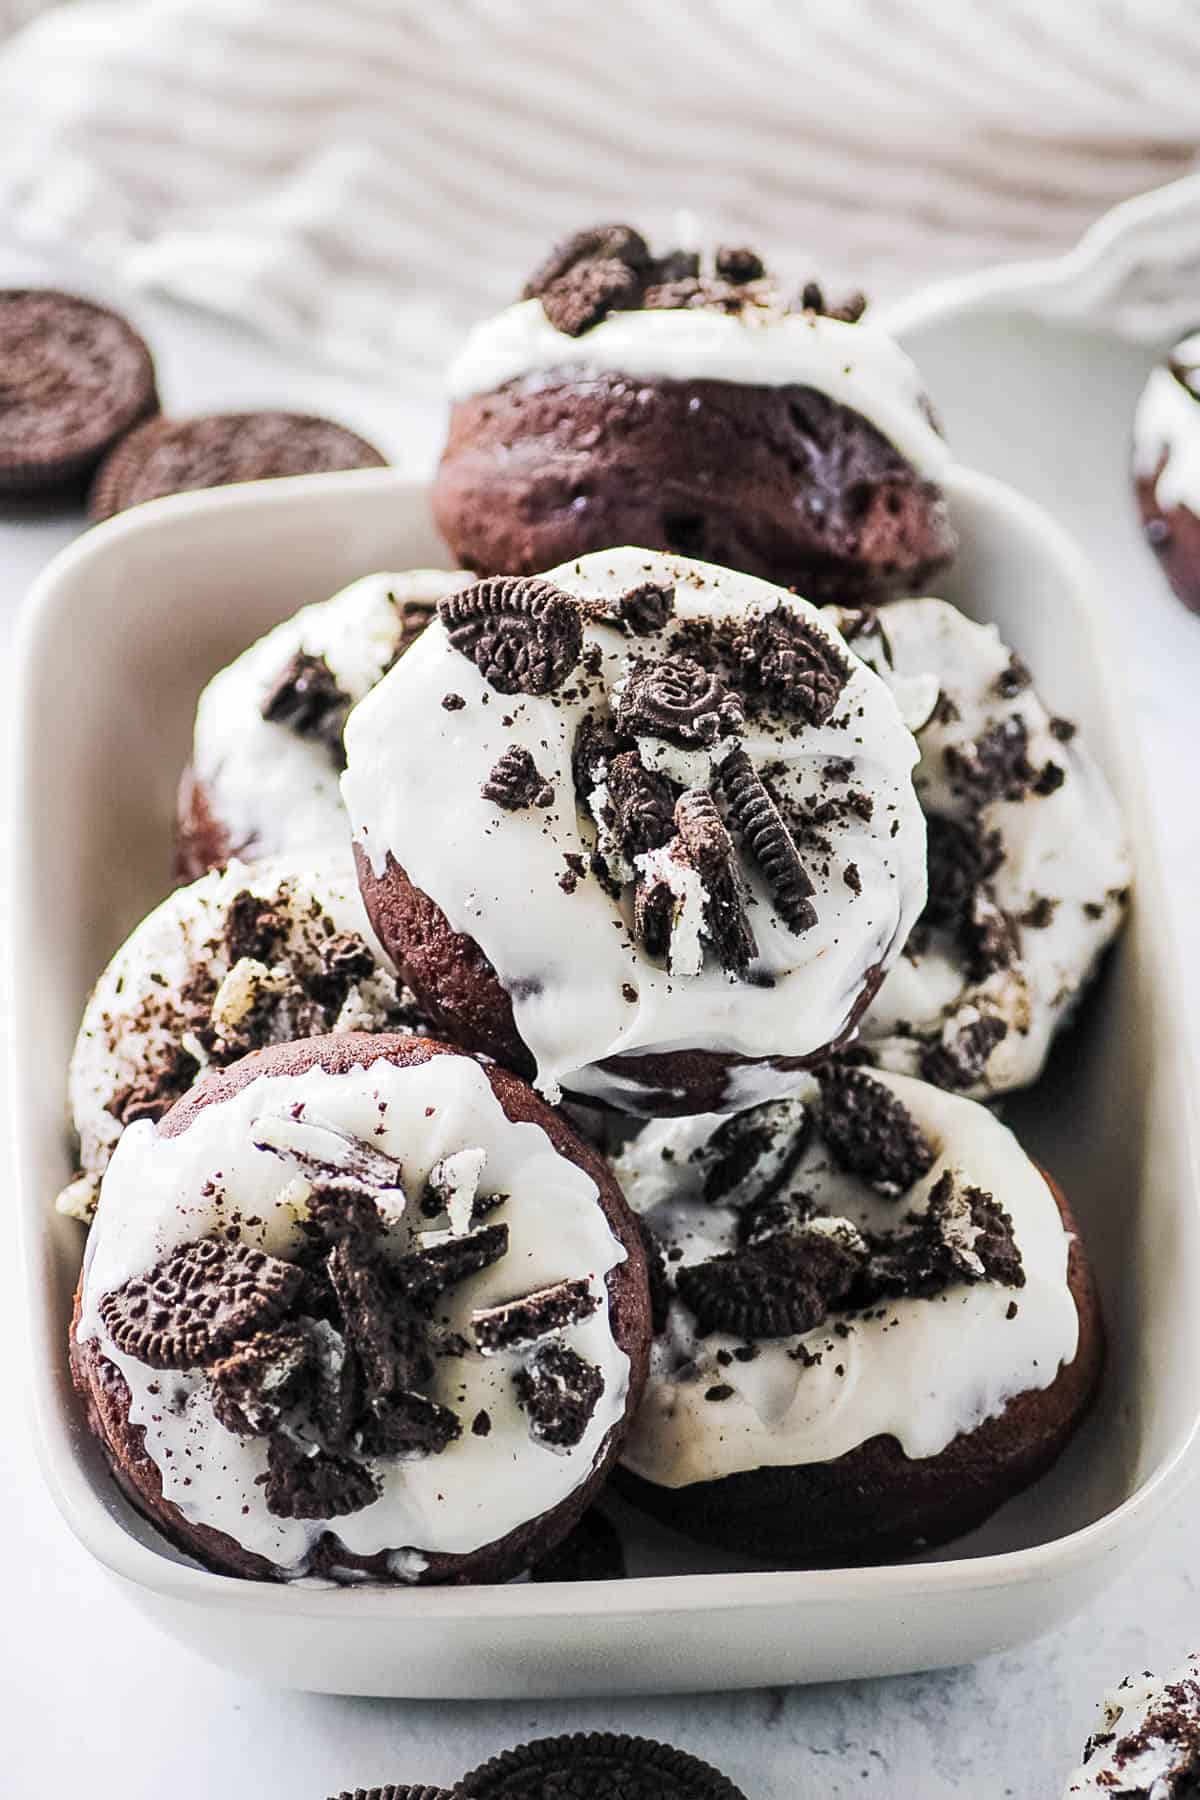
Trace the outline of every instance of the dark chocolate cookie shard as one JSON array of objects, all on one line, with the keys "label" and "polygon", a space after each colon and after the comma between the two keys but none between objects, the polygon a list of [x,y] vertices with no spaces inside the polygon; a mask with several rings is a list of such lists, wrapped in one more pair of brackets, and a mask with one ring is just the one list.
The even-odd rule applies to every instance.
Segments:
[{"label": "dark chocolate cookie shard", "polygon": [[231,964],[248,957],[265,963],[272,960],[286,929],[285,921],[276,903],[244,889],[236,894],[226,910],[222,930],[222,938],[227,958]]},{"label": "dark chocolate cookie shard", "polygon": [[964,1091],[981,1079],[992,1051],[1008,1036],[1008,1022],[992,1014],[983,1014],[963,1026],[950,1038],[926,1047],[920,1056],[921,1078],[949,1091]]},{"label": "dark chocolate cookie shard", "polygon": [[865,1248],[853,1234],[809,1228],[767,1235],[755,1243],[679,1270],[676,1279],[677,1296],[695,1317],[701,1336],[720,1331],[751,1342],[803,1333],[819,1326],[850,1292],[865,1259]]},{"label": "dark chocolate cookie shard", "polygon": [[675,591],[673,585],[645,582],[614,598],[589,598],[580,602],[586,616],[596,622],[617,626],[634,636],[652,636],[662,631],[674,613]]},{"label": "dark chocolate cookie shard", "polygon": [[218,1359],[234,1342],[271,1327],[287,1312],[302,1286],[303,1271],[246,1245],[206,1238],[171,1253],[145,1275],[131,1279],[102,1298],[99,1310],[102,1321],[116,1348],[153,1368],[186,1370],[204,1366]]},{"label": "dark chocolate cookie shard", "polygon": [[946,1171],[935,1185],[925,1213],[872,1243],[869,1261],[854,1284],[852,1303],[857,1307],[870,1307],[883,1299],[930,1298],[957,1284],[973,1285],[984,1282],[1017,1289],[1025,1284],[1023,1261],[1009,1216],[991,1194],[973,1186],[960,1187],[951,1171]]},{"label": "dark chocolate cookie shard", "polygon": [[459,1235],[450,1236],[409,1254],[394,1269],[392,1279],[401,1292],[421,1309],[428,1309],[442,1292],[497,1262],[507,1253],[509,1246],[509,1226],[499,1221]]},{"label": "dark chocolate cookie shard", "polygon": [[491,577],[438,601],[439,614],[452,646],[474,663],[491,687],[500,693],[542,695],[558,689],[578,663],[582,648],[582,615],[578,602],[542,578]]},{"label": "dark chocolate cookie shard", "polygon": [[549,807],[554,801],[554,787],[539,772],[531,752],[525,747],[515,744],[509,746],[498,759],[482,787],[483,797],[503,810],[518,811],[533,807]]},{"label": "dark chocolate cookie shard", "polygon": [[719,246],[715,254],[715,268],[718,275],[727,281],[738,284],[762,279],[766,272],[763,260],[754,250],[744,246]]},{"label": "dark chocolate cookie shard", "polygon": [[573,1449],[583,1438],[605,1387],[602,1371],[566,1345],[551,1342],[535,1348],[524,1365],[513,1377],[518,1403],[528,1418],[530,1436],[538,1443],[554,1449]]},{"label": "dark chocolate cookie shard", "polygon": [[268,1511],[275,1517],[318,1520],[340,1518],[365,1509],[377,1500],[382,1490],[378,1479],[367,1465],[350,1458],[300,1444],[290,1437],[276,1436],[269,1441],[263,1488]]},{"label": "dark chocolate cookie shard", "polygon": [[530,1571],[530,1579],[537,1583],[612,1580],[625,1579],[627,1571],[624,1553],[617,1530],[602,1513],[593,1507],[587,1511],[565,1539],[537,1563]]},{"label": "dark chocolate cookie shard", "polygon": [[540,299],[548,321],[555,329],[571,337],[579,337],[614,311],[636,309],[641,299],[643,284],[638,274],[617,258],[580,261],[541,292]]},{"label": "dark chocolate cookie shard", "polygon": [[360,1447],[367,1456],[422,1456],[439,1455],[462,1434],[461,1422],[453,1410],[420,1393],[401,1392],[377,1396],[368,1403],[358,1426]]},{"label": "dark chocolate cookie shard", "polygon": [[710,747],[719,737],[737,734],[745,724],[742,702],[726,687],[719,674],[680,654],[635,662],[615,696],[613,714],[618,730],[630,736],[657,738],[685,748]]},{"label": "dark chocolate cookie shard", "polygon": [[665,845],[675,833],[674,813],[675,791],[667,778],[644,767],[636,751],[627,751],[614,756],[605,769],[608,805],[605,822],[617,846],[631,865],[637,857]]},{"label": "dark chocolate cookie shard", "polygon": [[66,486],[86,476],[110,447],[136,424],[159,410],[154,365],[145,342],[120,315],[76,296],[46,289],[0,290],[0,494],[36,493]]},{"label": "dark chocolate cookie shard", "polygon": [[424,1324],[415,1311],[390,1290],[384,1270],[371,1251],[352,1237],[341,1240],[329,1254],[327,1268],[349,1340],[361,1362],[369,1392],[373,1398],[414,1390],[433,1375],[433,1365]]},{"label": "dark chocolate cookie shard", "polygon": [[711,796],[705,789],[691,788],[681,795],[675,807],[675,821],[681,846],[693,868],[698,872],[704,891],[704,930],[723,967],[729,972],[743,977],[759,952],[748,914],[748,896],[731,839]]},{"label": "dark chocolate cookie shard", "polygon": [[302,1324],[285,1324],[236,1345],[229,1354],[211,1366],[209,1373],[210,1395],[217,1420],[229,1431],[243,1437],[267,1436],[276,1431],[285,1413],[305,1396],[312,1384],[315,1359],[313,1338]]},{"label": "dark chocolate cookie shard", "polygon": [[635,272],[649,269],[652,257],[645,239],[634,228],[623,224],[592,226],[579,231],[555,247],[526,283],[522,293],[522,299],[541,298],[547,290],[582,263],[617,261]]},{"label": "dark chocolate cookie shard", "polygon": [[753,616],[742,624],[734,638],[734,650],[747,696],[778,713],[814,726],[824,725],[832,715],[853,671],[850,663],[825,631],[784,604],[771,611]]},{"label": "dark chocolate cookie shard", "polygon": [[665,1328],[670,1308],[671,1292],[665,1257],[661,1242],[644,1216],[635,1215],[645,1255],[649,1288],[652,1329],[656,1334]]},{"label": "dark chocolate cookie shard", "polygon": [[839,1167],[866,1180],[881,1193],[893,1198],[903,1194],[934,1164],[936,1151],[907,1110],[885,1085],[861,1069],[843,1064],[830,1064],[819,1073],[822,1102],[820,1128],[826,1144]]},{"label": "dark chocolate cookie shard", "polygon": [[386,460],[374,446],[342,426],[324,418],[276,411],[267,411],[176,420],[151,419],[123,437],[98,469],[87,503],[91,519],[103,520],[132,506],[165,495],[241,482],[383,465]]},{"label": "dark chocolate cookie shard", "polygon": [[794,841],[760,776],[745,751],[739,748],[726,757],[719,770],[729,818],[752,861],[757,865],[770,891],[778,914],[792,932],[799,934],[811,929],[818,921],[812,899],[815,889],[805,870]]},{"label": "dark chocolate cookie shard", "polygon": [[1064,771],[1051,760],[1037,770],[1029,760],[1028,728],[1020,714],[1001,719],[972,743],[947,746],[944,752],[945,767],[955,789],[973,806],[980,807],[996,801],[1020,802],[1031,793],[1044,797],[1058,790],[1065,778]]},{"label": "dark chocolate cookie shard", "polygon": [[716,1769],[672,1746],[645,1739],[606,1733],[593,1733],[538,1740],[503,1753],[462,1778],[454,1792],[464,1800],[747,1800],[743,1793]]},{"label": "dark chocolate cookie shard", "polygon": [[299,649],[280,673],[261,703],[261,714],[265,721],[287,726],[298,736],[319,741],[327,747],[337,767],[342,768],[345,763],[343,733],[352,703],[351,697],[341,690],[324,656]]},{"label": "dark chocolate cookie shard", "polygon": [[498,1306],[472,1312],[472,1324],[477,1346],[485,1356],[507,1350],[531,1348],[547,1337],[552,1337],[591,1316],[601,1303],[585,1277],[562,1282]]}]

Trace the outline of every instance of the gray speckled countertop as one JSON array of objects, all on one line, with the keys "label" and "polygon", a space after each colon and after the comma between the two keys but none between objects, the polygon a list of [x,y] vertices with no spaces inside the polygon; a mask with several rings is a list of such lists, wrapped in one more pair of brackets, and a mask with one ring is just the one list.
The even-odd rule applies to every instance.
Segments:
[{"label": "gray speckled countertop", "polygon": [[[474,1761],[533,1733],[607,1726],[669,1738],[721,1765],[756,1800],[887,1796],[887,1800],[1057,1799],[1103,1688],[1132,1668],[1167,1669],[1200,1643],[1194,1531],[1186,1506],[1162,1522],[1143,1560],[1083,1614],[1037,1645],[960,1670],[805,1689],[585,1702],[409,1703],[281,1693],[225,1675],[163,1639],[77,1544],[53,1510],[28,1445],[20,1375],[25,1349],[18,1307],[8,1297],[13,1257],[0,1259],[0,1341],[6,1378],[0,1385],[0,1530],[6,1549],[4,1628],[0,1633],[0,1718],[5,1726],[0,1787],[17,1795],[83,1793],[91,1800],[202,1800],[211,1795],[301,1800],[391,1780],[449,1780]],[[1112,417],[1127,416],[1146,358],[1098,340],[1061,339],[1043,328],[1011,326],[1003,379],[980,393],[978,406],[947,421],[960,455],[1040,495],[1083,535],[1101,511],[1120,512],[1122,446],[1113,440]],[[1195,691],[1200,680],[1200,626],[1166,598],[1129,530],[1123,599],[1145,628],[1125,636],[1120,648],[1138,716],[1173,893],[1184,980],[1194,1017],[1200,917],[1187,900],[1200,890],[1200,814],[1195,807]],[[139,309],[159,350],[169,397],[180,410],[290,403],[335,411],[416,465],[430,452],[438,421],[405,416],[403,395],[361,392],[264,351],[209,321],[152,304]],[[7,632],[29,577],[79,527],[76,518],[52,510],[37,518],[0,514],[0,627]],[[1066,408],[1078,421],[1080,455],[1065,460],[1037,427],[1039,408]],[[935,397],[939,361],[980,348],[982,326],[960,328],[924,356]],[[0,258],[4,285],[57,273],[12,253]]]}]

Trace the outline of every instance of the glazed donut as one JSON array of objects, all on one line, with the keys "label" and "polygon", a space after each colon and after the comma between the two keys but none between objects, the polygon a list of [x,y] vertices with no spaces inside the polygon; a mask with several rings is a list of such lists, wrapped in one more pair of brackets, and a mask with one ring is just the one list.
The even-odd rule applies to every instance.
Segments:
[{"label": "glazed donut", "polygon": [[1136,409],[1133,437],[1133,474],[1135,495],[1147,542],[1154,551],[1174,592],[1190,610],[1200,611],[1200,331],[1183,338],[1151,372]]},{"label": "glazed donut", "polygon": [[768,1097],[850,1033],[924,906],[925,826],[909,779],[917,748],[890,693],[807,603],[744,575],[628,547],[585,558],[542,579],[492,578],[449,598],[416,646],[350,717],[344,785],[368,914],[423,1006],[453,1039],[529,1073],[552,1101],[561,1088],[636,1112],[723,1110]]},{"label": "glazed donut", "polygon": [[1050,714],[1021,659],[1003,643],[995,626],[975,624],[943,600],[901,600],[881,614],[830,610],[853,648],[889,683],[915,731],[922,756],[913,780],[928,822],[928,900],[923,916],[863,1019],[860,1042],[871,1062],[982,1098],[1031,1084],[1041,1074],[1054,1036],[1071,1019],[1105,948],[1123,924],[1132,869],[1113,793],[1071,721]]},{"label": "glazed donut", "polygon": [[645,1268],[637,1229],[605,1164],[516,1078],[426,1038],[352,1035],[270,1047],[206,1077],[158,1124],[143,1120],[126,1130],[105,1176],[71,1333],[73,1374],[121,1488],[170,1542],[213,1570],[257,1579],[395,1583],[504,1581],[535,1563],[575,1525],[616,1454],[644,1378],[649,1329]]},{"label": "glazed donut", "polygon": [[350,850],[331,851],[320,870],[287,856],[252,864],[232,863],[171,894],[138,926],[105,969],[88,1000],[69,1066],[68,1103],[79,1146],[79,1171],[59,1198],[58,1209],[87,1222],[94,1211],[101,1178],[125,1126],[138,1118],[159,1119],[208,1067],[226,1065],[264,1044],[331,1032],[424,1029],[420,1015],[375,938],[360,901]]},{"label": "glazed donut", "polygon": [[256,857],[346,843],[347,829],[337,787],[343,761],[342,734],[347,713],[416,639],[440,597],[463,585],[467,577],[433,569],[365,576],[329,600],[305,607],[264,636],[211,680],[198,701],[191,761],[180,784],[176,861],[180,879],[191,880],[235,856]]},{"label": "glazed donut", "polygon": [[843,1064],[830,1064],[798,1094],[739,1115],[650,1123],[613,1164],[647,1232],[656,1334],[646,1395],[625,1449],[620,1486],[642,1508],[694,1538],[797,1565],[886,1561],[969,1531],[1056,1459],[1093,1399],[1103,1356],[1098,1302],[1063,1199],[986,1107],[921,1082]]},{"label": "glazed donut", "polygon": [[439,527],[460,562],[482,573],[534,573],[615,544],[634,543],[743,570],[818,599],[879,600],[922,589],[954,553],[955,539],[939,483],[950,460],[912,362],[882,330],[861,320],[863,298],[829,309],[814,282],[790,302],[750,250],[719,251],[712,272],[701,274],[699,256],[676,252],[656,260],[635,230],[617,226],[582,232],[560,248],[527,284],[523,300],[476,327],[449,371],[452,419],[432,498]]},{"label": "glazed donut", "polygon": [[1164,1679],[1147,1674],[1127,1677],[1101,1701],[1095,1729],[1085,1745],[1082,1765],[1068,1781],[1063,1800],[1075,1800],[1087,1796],[1105,1796],[1109,1800],[1190,1800],[1200,1785],[1200,1656],[1193,1652],[1182,1667]]}]

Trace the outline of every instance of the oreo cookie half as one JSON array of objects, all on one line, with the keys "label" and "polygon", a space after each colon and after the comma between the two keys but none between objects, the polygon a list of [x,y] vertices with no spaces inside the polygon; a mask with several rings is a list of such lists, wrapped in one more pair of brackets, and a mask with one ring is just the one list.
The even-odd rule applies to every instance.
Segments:
[{"label": "oreo cookie half", "polygon": [[386,459],[374,446],[346,428],[325,418],[279,411],[204,416],[187,420],[151,419],[124,438],[98,469],[88,500],[89,518],[99,522],[144,501],[176,493],[248,481],[384,465]]},{"label": "oreo cookie half", "polygon": [[673,1746],[646,1739],[606,1733],[592,1733],[537,1740],[501,1754],[462,1778],[453,1792],[464,1800],[556,1800],[567,1795],[587,1795],[589,1800],[746,1800],[745,1795],[717,1770]]},{"label": "oreo cookie half", "polygon": [[352,1791],[344,1790],[336,1796],[331,1796],[329,1800],[454,1800],[451,1790],[425,1785],[388,1784],[366,1790],[359,1788]]},{"label": "oreo cookie half", "polygon": [[0,293],[0,494],[30,494],[66,486],[89,474],[110,447],[140,421],[159,410],[154,365],[147,344],[119,314],[76,296],[48,289],[15,289]]}]

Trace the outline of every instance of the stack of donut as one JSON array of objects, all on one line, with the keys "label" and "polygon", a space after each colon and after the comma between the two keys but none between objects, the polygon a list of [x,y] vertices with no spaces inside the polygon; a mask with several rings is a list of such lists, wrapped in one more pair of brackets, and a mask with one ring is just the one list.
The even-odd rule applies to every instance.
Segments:
[{"label": "stack of donut", "polygon": [[96,984],[70,1069],[79,1170],[59,1201],[91,1230],[70,1343],[73,1374],[118,1483],[170,1543],[214,1570],[251,1579],[423,1583],[613,1575],[621,1546],[592,1503],[610,1481],[632,1506],[698,1541],[785,1566],[880,1561],[961,1536],[1053,1463],[1095,1399],[1104,1335],[1086,1253],[1065,1197],[996,1115],[995,1101],[1036,1081],[1121,922],[1131,875],[1116,806],[1084,742],[997,633],[926,593],[956,549],[940,478],[950,458],[911,362],[852,302],[831,308],[813,282],[790,300],[750,250],[655,255],[632,228],[600,227],[558,248],[513,307],[478,328],[450,373],[454,407],[433,501],[459,570],[373,574],[283,623],[212,680],[201,699],[178,811],[179,888],[140,925]]}]

